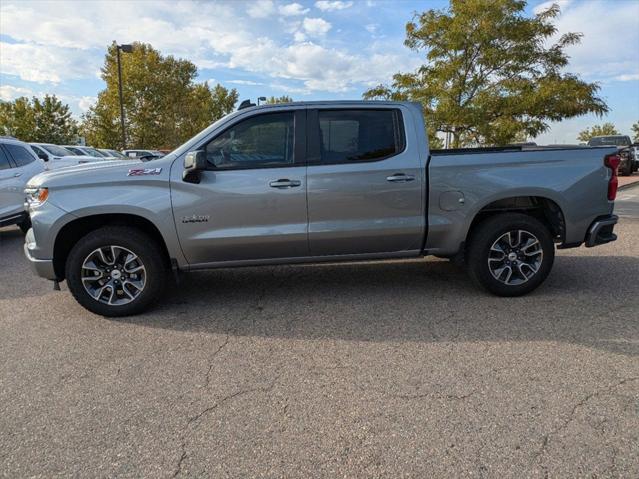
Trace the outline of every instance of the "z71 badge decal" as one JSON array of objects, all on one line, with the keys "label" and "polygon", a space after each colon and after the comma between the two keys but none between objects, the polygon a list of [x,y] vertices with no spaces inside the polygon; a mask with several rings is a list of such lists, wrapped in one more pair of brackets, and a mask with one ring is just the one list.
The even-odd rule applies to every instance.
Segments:
[{"label": "z71 badge decal", "polygon": [[159,175],[162,170],[161,166],[160,168],[150,168],[142,169],[144,168],[129,169],[128,172],[127,176],[134,176],[155,175]]},{"label": "z71 badge decal", "polygon": [[208,222],[210,217],[209,215],[194,215],[190,216],[186,216],[182,217],[182,223],[197,223]]}]

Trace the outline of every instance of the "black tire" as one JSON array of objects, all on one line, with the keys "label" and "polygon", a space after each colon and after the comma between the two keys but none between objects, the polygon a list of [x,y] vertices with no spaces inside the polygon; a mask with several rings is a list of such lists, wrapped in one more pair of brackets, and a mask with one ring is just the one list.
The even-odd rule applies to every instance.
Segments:
[{"label": "black tire", "polygon": [[[518,213],[503,213],[489,218],[477,225],[472,232],[467,251],[466,263],[469,274],[474,283],[496,295],[509,297],[527,294],[539,286],[546,278],[550,272],[554,261],[555,250],[552,235],[546,226],[534,217]],[[502,248],[500,240],[511,231],[517,236],[519,231],[526,233],[518,236],[523,244],[523,237],[529,240],[522,246],[525,251],[509,246]],[[508,260],[510,253],[521,254],[513,261]],[[496,278],[493,273],[498,273],[501,265],[505,269],[498,275],[500,279]],[[522,262],[535,262],[532,267]],[[533,260],[525,253],[532,253]],[[538,239],[538,244],[534,244],[534,239]],[[540,255],[534,251],[541,251]],[[512,284],[505,283],[510,280]],[[522,280],[520,284],[515,283]],[[532,247],[536,249],[526,249]]]},{"label": "black tire", "polygon": [[16,225],[21,229],[21,230],[25,235],[31,227],[32,226],[31,222],[30,217],[28,217]]},{"label": "black tire", "polygon": [[626,161],[623,166],[619,168],[619,175],[622,176],[630,176],[632,173],[633,167],[632,162],[628,161]]},{"label": "black tire", "polygon": [[[120,226],[106,226],[89,233],[78,241],[69,253],[65,266],[66,278],[70,292],[81,305],[93,313],[109,317],[129,316],[141,313],[159,300],[166,284],[168,273],[167,259],[162,249],[155,240],[136,228]],[[93,252],[101,248],[108,248],[113,245],[120,256],[128,250],[139,258],[133,265],[143,267],[144,281],[140,292],[130,286],[128,290],[138,295],[132,300],[124,296],[124,284],[127,280],[126,267],[117,266],[117,260],[113,259],[114,264],[108,278],[117,283],[110,275],[114,273],[117,267],[120,280],[119,290],[107,286],[105,293],[117,294],[115,300],[131,301],[125,304],[105,304],[102,296],[98,299],[94,298],[85,287],[81,278],[85,262]],[[126,263],[128,256],[119,263]],[[102,289],[98,283],[96,289]],[[128,275],[137,277],[134,273]]]}]

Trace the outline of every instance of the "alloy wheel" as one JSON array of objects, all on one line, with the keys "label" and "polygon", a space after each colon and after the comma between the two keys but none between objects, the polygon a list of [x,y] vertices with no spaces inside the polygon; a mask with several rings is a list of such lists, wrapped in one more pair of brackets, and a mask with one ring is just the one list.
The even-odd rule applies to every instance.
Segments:
[{"label": "alloy wheel", "polygon": [[519,285],[527,282],[539,271],[543,260],[543,249],[540,241],[535,235],[525,230],[512,230],[501,235],[493,244],[490,249],[488,259],[488,267],[493,277],[504,284],[511,286]]},{"label": "alloy wheel", "polygon": [[128,304],[135,300],[142,292],[146,284],[146,270],[139,256],[128,249],[117,245],[108,245],[94,250],[84,259],[81,272],[81,279],[85,290],[95,300],[108,305],[117,306]]}]

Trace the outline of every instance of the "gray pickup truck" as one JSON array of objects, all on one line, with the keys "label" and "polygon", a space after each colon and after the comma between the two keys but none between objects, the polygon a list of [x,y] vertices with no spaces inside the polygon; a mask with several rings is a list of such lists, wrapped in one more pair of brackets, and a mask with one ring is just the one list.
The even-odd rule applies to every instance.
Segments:
[{"label": "gray pickup truck", "polygon": [[449,258],[466,265],[473,281],[500,296],[520,296],[536,288],[549,275],[557,248],[593,246],[615,240],[613,211],[619,159],[615,148],[534,149],[510,148],[429,151],[421,107],[416,103],[355,101],[294,103],[243,108],[219,120],[167,156],[134,166],[128,161],[68,168],[38,175],[30,181],[25,193],[33,228],[27,232],[24,251],[38,275],[56,281],[66,280],[73,297],[86,308],[105,317],[136,314],[158,301],[171,273],[212,268],[298,263],[410,258],[431,255]]}]

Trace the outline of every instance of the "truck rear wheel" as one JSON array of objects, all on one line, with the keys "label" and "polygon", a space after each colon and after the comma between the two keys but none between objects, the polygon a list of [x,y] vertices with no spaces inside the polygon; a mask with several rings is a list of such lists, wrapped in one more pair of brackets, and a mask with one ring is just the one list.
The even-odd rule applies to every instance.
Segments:
[{"label": "truck rear wheel", "polygon": [[137,229],[119,226],[106,226],[88,234],[77,242],[70,252],[66,262],[66,277],[69,289],[76,300],[84,307],[90,311],[103,316],[113,317],[132,315],[142,312],[159,299],[164,288],[167,277],[167,269],[163,251],[154,239]]},{"label": "truck rear wheel", "polygon": [[550,272],[554,261],[554,243],[550,232],[546,226],[538,220],[528,215],[517,213],[504,213],[492,217],[480,223],[472,233],[467,252],[467,267],[472,280],[478,285],[499,296],[518,296],[528,293],[538,287],[546,278]]}]

